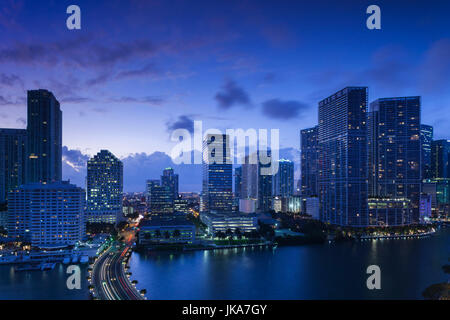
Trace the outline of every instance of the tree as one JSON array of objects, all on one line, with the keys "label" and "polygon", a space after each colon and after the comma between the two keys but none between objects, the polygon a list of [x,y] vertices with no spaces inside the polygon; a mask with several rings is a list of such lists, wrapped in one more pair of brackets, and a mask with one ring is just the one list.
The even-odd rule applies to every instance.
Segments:
[{"label": "tree", "polygon": [[155,237],[157,238],[161,238],[161,232],[159,229],[155,231]]},{"label": "tree", "polygon": [[234,232],[235,236],[239,239],[243,238],[242,237],[242,233],[240,229],[238,228],[236,228]]},{"label": "tree", "polygon": [[226,233],[226,236],[230,239],[233,235],[233,233],[231,229],[227,229],[225,235]]},{"label": "tree", "polygon": [[224,239],[226,236],[224,232],[220,231],[219,230],[216,234],[216,238],[217,237],[220,239]]},{"label": "tree", "polygon": [[165,231],[164,234],[165,239],[170,239],[171,235],[170,235],[169,231]]}]

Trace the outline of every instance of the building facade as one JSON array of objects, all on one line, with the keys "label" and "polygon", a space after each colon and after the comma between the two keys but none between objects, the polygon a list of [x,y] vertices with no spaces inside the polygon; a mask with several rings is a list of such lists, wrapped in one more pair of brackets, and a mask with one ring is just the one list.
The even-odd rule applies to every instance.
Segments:
[{"label": "building facade", "polygon": [[173,214],[174,210],[174,206],[173,189],[169,186],[162,186],[154,185],[151,189],[150,207],[150,211],[151,215],[169,215]]},{"label": "building facade", "polygon": [[292,197],[294,190],[294,164],[292,161],[285,159],[278,159],[279,166],[278,167],[278,171],[273,177],[273,189],[274,187],[273,195],[283,197]]},{"label": "building facade", "polygon": [[57,182],[53,183],[32,183],[23,185],[11,191],[9,195],[8,214],[8,230],[11,237],[25,240],[30,242],[33,247],[45,248],[71,246],[82,240],[85,234],[85,194],[84,190],[66,182]]},{"label": "building facade", "polygon": [[163,170],[163,174],[161,177],[161,185],[164,186],[169,187],[172,192],[173,196],[172,195],[173,199],[177,199],[178,198],[179,188],[179,175],[174,173],[174,169],[172,168],[167,168]]},{"label": "building facade", "polygon": [[420,138],[421,136],[422,150],[422,179],[428,179],[432,178],[432,171],[431,167],[432,159],[431,153],[433,138],[433,126],[421,124],[421,133]]},{"label": "building facade", "polygon": [[218,214],[211,213],[207,214],[201,215],[201,219],[204,224],[206,224],[208,233],[215,236],[219,232],[225,232],[229,229],[234,232],[237,228],[243,233],[255,231],[258,229],[258,217],[254,214]]},{"label": "building facade", "polygon": [[431,147],[431,172],[432,178],[450,178],[450,141],[441,139],[442,140],[433,140]]},{"label": "building facade", "polygon": [[27,164],[27,182],[46,182],[61,181],[62,177],[62,114],[59,103],[51,92],[43,89],[37,90],[29,90],[27,97],[28,101],[27,114],[28,119],[27,130],[28,137],[27,142],[28,163]]},{"label": "building facade", "polygon": [[116,224],[122,214],[123,198],[123,163],[110,152],[106,150],[102,150],[87,162],[87,218],[89,223],[101,223]]},{"label": "building facade", "polygon": [[318,196],[319,190],[319,170],[318,165],[319,167],[318,130],[318,126],[314,126],[316,127],[301,130],[300,136],[301,146],[301,181],[300,179],[301,186],[300,191],[301,195],[305,197]]},{"label": "building facade", "polygon": [[419,206],[421,190],[421,176],[422,172],[421,157],[421,133],[420,116],[421,100],[420,97],[402,97],[378,99],[370,104],[369,125],[369,171],[369,196],[385,199],[401,199],[406,198],[410,200],[411,210],[411,215],[403,220],[399,219],[386,221],[388,223],[395,222],[405,224],[419,222]]},{"label": "building facade", "polygon": [[368,92],[367,87],[347,87],[319,102],[319,125],[318,132],[319,154],[319,182],[320,212],[321,220],[336,225],[362,227],[368,225],[367,199],[368,190],[367,179],[367,106]]},{"label": "building facade", "polygon": [[233,198],[232,185],[233,181],[232,172],[232,164],[229,143],[229,136],[222,134],[208,134],[203,142],[202,192],[201,205],[201,212],[205,212],[228,213],[232,212],[233,206]]},{"label": "building facade", "polygon": [[18,187],[26,182],[26,163],[27,155],[26,151],[27,143],[27,131],[22,129],[0,129],[0,206],[7,202],[8,192]]}]

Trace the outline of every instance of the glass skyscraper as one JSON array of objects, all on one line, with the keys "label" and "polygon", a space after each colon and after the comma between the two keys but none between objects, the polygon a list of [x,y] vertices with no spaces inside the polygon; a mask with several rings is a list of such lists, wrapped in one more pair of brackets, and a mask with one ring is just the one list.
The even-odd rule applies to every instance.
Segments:
[{"label": "glass skyscraper", "polygon": [[[272,159],[269,163],[265,164],[259,161],[258,166],[258,211],[263,213],[272,210],[273,196],[273,175],[262,174],[264,168],[270,168]],[[267,152],[267,156],[271,158],[271,152],[269,149]]]},{"label": "glass skyscraper", "polygon": [[210,213],[231,213],[233,205],[232,178],[232,164],[229,143],[229,137],[224,134],[208,134],[203,141],[203,174],[202,185],[201,212]]},{"label": "glass skyscraper", "polygon": [[421,125],[421,131],[422,155],[422,179],[429,179],[432,177],[431,162],[431,147],[433,139],[433,126],[422,124]]},{"label": "glass skyscraper", "polygon": [[318,118],[319,122],[318,134],[319,152],[319,182],[320,216],[322,221],[343,226],[368,226],[367,195],[368,191],[367,178],[367,109],[368,91],[367,87],[347,87],[319,102]]},{"label": "glass skyscraper", "polygon": [[292,161],[285,159],[278,160],[279,165],[278,171],[273,178],[274,196],[287,197],[285,198],[292,196],[294,191],[294,164]]},{"label": "glass skyscraper", "polygon": [[26,182],[26,161],[27,155],[26,151],[27,139],[27,134],[26,130],[20,129],[0,129],[0,206],[6,203],[8,194],[9,191],[18,187]]},{"label": "glass skyscraper", "polygon": [[236,167],[234,171],[235,172],[234,176],[235,178],[234,183],[235,187],[234,190],[234,194],[235,198],[241,198],[242,179],[242,167]]},{"label": "glass skyscraper", "polygon": [[300,192],[302,196],[310,197],[311,196],[318,196],[319,190],[318,180],[319,176],[318,161],[319,156],[318,143],[318,126],[314,126],[316,127],[301,130],[300,136],[301,146],[301,181],[300,179],[301,187]]},{"label": "glass skyscraper", "polygon": [[110,152],[106,150],[102,150],[87,162],[87,212],[88,222],[93,223],[104,223],[115,224],[122,213],[123,195],[123,163]]},{"label": "glass skyscraper", "polygon": [[27,110],[28,114],[28,121],[27,130],[28,136],[27,151],[28,155],[27,168],[27,182],[44,182],[61,181],[62,177],[62,114],[59,103],[51,92],[43,89],[33,90],[28,91],[28,106]]},{"label": "glass skyscraper", "polygon": [[436,140],[432,142],[431,151],[431,157],[432,159],[431,164],[432,178],[450,178],[450,140],[440,139],[442,140]]},{"label": "glass skyscraper", "polygon": [[173,199],[177,199],[178,198],[179,188],[179,176],[178,174],[174,174],[174,169],[172,168],[167,168],[163,170],[163,174],[161,177],[161,185],[164,186],[169,187],[173,195]]},{"label": "glass skyscraper", "polygon": [[421,187],[421,142],[420,138],[421,132],[420,118],[421,110],[421,100],[419,96],[407,97],[384,98],[376,100],[370,104],[369,125],[369,159],[370,165],[369,184],[370,196],[385,199],[409,199],[411,207],[411,217],[406,216],[401,219],[400,210],[398,216],[393,215],[384,222],[388,225],[401,225],[419,221],[419,211]]}]

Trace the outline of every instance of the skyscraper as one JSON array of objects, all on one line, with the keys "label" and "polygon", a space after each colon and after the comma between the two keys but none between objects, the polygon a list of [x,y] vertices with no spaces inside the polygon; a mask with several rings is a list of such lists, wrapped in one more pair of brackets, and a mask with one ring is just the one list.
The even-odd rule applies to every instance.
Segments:
[{"label": "skyscraper", "polygon": [[241,194],[240,199],[257,199],[258,195],[258,163],[250,163],[251,159],[251,156],[246,156],[242,165],[241,188]]},{"label": "skyscraper", "polygon": [[223,134],[208,134],[203,141],[203,172],[202,187],[201,212],[224,213],[228,213],[232,212],[233,199],[232,186],[232,163],[230,158],[229,137]]},{"label": "skyscraper", "polygon": [[59,246],[71,246],[82,240],[85,234],[85,218],[84,214],[85,200],[85,192],[80,188],[66,182],[57,182],[53,183],[32,183],[23,185],[11,191],[9,195],[8,214],[9,218],[8,225],[9,235],[14,238],[21,238],[30,242],[33,247],[45,248]]},{"label": "skyscraper", "polygon": [[150,179],[146,181],[146,190],[145,195],[147,207],[150,208],[151,194],[151,188],[154,186],[160,186],[160,180],[156,179]]},{"label": "skyscraper", "polygon": [[123,191],[123,163],[110,152],[106,150],[102,150],[87,162],[87,212],[88,222],[93,223],[104,223],[115,224],[122,213]]},{"label": "skyscraper", "polygon": [[318,160],[319,156],[318,143],[318,126],[314,126],[316,127],[301,130],[300,138],[301,142],[301,195],[305,197],[318,196],[319,190],[318,177],[319,179]]},{"label": "skyscraper", "polygon": [[161,177],[161,185],[164,186],[169,187],[173,195],[173,199],[177,199],[178,198],[179,186],[179,176],[178,174],[174,174],[174,169],[172,168],[167,168],[163,170],[163,174]]},{"label": "skyscraper", "polygon": [[422,155],[422,179],[429,179],[432,177],[431,162],[431,147],[433,139],[433,126],[422,124],[421,125],[421,131]]},{"label": "skyscraper", "polygon": [[318,118],[319,122],[318,138],[319,148],[319,178],[320,216],[323,221],[338,225],[349,226],[368,226],[367,199],[367,106],[368,92],[367,87],[347,87],[319,102]]},{"label": "skyscraper", "polygon": [[62,114],[59,103],[51,92],[43,89],[33,90],[28,91],[28,109],[27,107],[28,118],[27,133],[28,131],[27,150],[28,155],[27,172],[27,182],[44,182],[61,181],[62,177]]},{"label": "skyscraper", "polygon": [[173,190],[170,186],[158,185],[154,185],[151,187],[150,208],[150,213],[153,215],[171,215],[174,211],[174,205]]},{"label": "skyscraper", "polygon": [[387,199],[410,199],[412,217],[404,217],[403,222],[398,209],[399,216],[392,215],[385,223],[389,225],[401,225],[419,221],[419,212],[421,185],[421,167],[420,114],[420,97],[402,97],[378,99],[370,104],[369,127],[370,136],[369,149],[370,172],[369,176],[370,196]]},{"label": "skyscraper", "polygon": [[432,158],[431,164],[432,178],[450,178],[450,140],[446,140],[440,139],[442,140],[436,140],[432,142],[431,149],[431,160]]},{"label": "skyscraper", "polygon": [[7,200],[8,192],[13,189],[25,183],[26,177],[26,160],[27,156],[26,151],[26,144],[27,134],[26,130],[20,129],[0,129],[0,205],[4,204]]},{"label": "skyscraper", "polygon": [[285,159],[278,160],[279,165],[278,171],[273,178],[274,196],[287,197],[285,198],[292,196],[294,191],[294,164],[292,161]]},{"label": "skyscraper", "polygon": [[272,159],[271,152],[272,151],[268,150],[267,155],[271,160],[267,163],[262,163],[261,159],[259,159],[258,164],[258,212],[268,212],[272,210],[273,198],[273,175],[263,174],[263,170],[271,167],[271,163]]}]

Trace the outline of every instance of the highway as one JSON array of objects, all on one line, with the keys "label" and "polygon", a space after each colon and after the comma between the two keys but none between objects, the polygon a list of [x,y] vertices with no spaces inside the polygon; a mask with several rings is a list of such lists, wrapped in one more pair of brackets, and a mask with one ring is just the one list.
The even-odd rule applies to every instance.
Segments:
[{"label": "highway", "polygon": [[93,286],[94,298],[102,300],[143,300],[145,299],[132,284],[125,273],[125,266],[127,255],[131,246],[116,242],[107,249],[94,263],[91,273],[91,283]]}]

